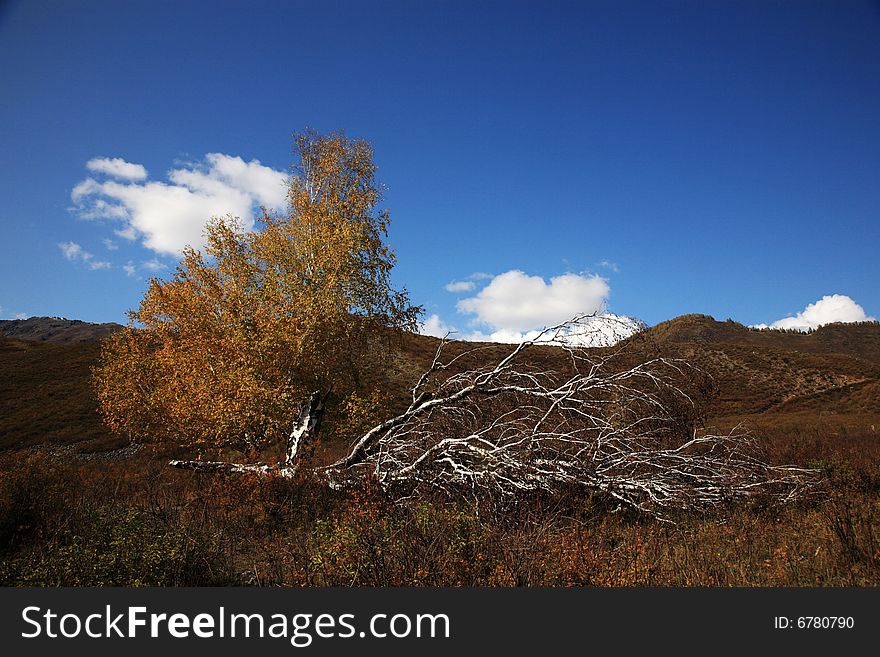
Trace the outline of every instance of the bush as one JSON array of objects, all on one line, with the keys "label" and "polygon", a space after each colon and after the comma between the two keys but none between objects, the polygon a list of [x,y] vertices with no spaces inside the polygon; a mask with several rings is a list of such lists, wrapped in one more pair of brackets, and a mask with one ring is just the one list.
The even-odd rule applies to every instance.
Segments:
[{"label": "bush", "polygon": [[0,584],[21,586],[190,586],[224,584],[224,572],[217,568],[219,551],[201,536],[191,534],[181,527],[163,526],[136,509],[100,506],[74,520],[69,527],[59,533],[52,543],[37,550],[0,563]]}]

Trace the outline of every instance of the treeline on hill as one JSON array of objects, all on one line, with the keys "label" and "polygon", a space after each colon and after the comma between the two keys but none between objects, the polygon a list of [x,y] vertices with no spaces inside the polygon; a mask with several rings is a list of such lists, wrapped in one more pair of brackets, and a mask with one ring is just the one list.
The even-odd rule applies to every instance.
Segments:
[{"label": "treeline on hill", "polygon": [[[826,478],[821,496],[792,505],[741,505],[721,515],[679,514],[668,524],[619,509],[601,497],[570,494],[533,496],[504,511],[424,496],[408,505],[394,504],[373,484],[348,492],[334,492],[304,472],[299,479],[209,476],[167,468],[167,458],[196,456],[176,446],[158,445],[119,451],[126,444],[85,419],[97,406],[88,382],[89,365],[98,354],[93,342],[68,347],[3,340],[0,367],[10,374],[1,395],[5,409],[18,405],[18,414],[3,414],[0,492],[0,581],[5,585],[752,585],[876,585],[880,579],[880,410],[877,396],[868,392],[877,385],[878,327],[837,327],[802,336],[753,332],[708,318],[688,316],[656,327],[625,345],[636,353],[652,350],[687,357],[712,375],[713,387],[704,410],[706,423],[728,425],[745,419],[760,428],[769,460],[819,468]],[[387,371],[391,388],[402,390],[430,359],[437,342],[409,334],[398,341],[397,352]],[[346,449],[326,433],[311,458],[326,462]],[[485,355],[490,361],[509,347],[491,346]],[[28,417],[43,429],[27,434]],[[91,425],[97,434],[75,432]]]}]

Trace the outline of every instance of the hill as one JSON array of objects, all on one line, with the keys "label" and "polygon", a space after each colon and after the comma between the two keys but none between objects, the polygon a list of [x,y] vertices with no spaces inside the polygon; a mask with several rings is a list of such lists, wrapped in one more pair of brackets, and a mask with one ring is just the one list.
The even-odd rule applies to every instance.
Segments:
[{"label": "hill", "polygon": [[90,381],[90,369],[97,361],[100,347],[98,341],[57,344],[47,341],[37,342],[0,337],[0,448],[19,448],[45,443],[80,443],[93,449],[98,449],[121,446],[125,442],[114,436],[104,427],[96,410],[97,404]]},{"label": "hill", "polygon": [[[820,468],[824,479],[820,498],[771,508],[762,502],[721,509],[719,514],[679,514],[670,526],[618,511],[599,495],[565,494],[521,500],[507,510],[427,497],[396,506],[368,486],[354,492],[336,491],[311,479],[216,477],[167,467],[168,458],[193,458],[198,455],[169,445],[122,448],[126,441],[101,427],[89,378],[100,351],[99,341],[59,343],[0,336],[0,585],[35,586],[157,585],[474,586],[865,586],[880,583],[880,559],[876,529],[880,524],[880,445],[873,425],[880,426],[880,324],[829,326],[808,335],[755,330],[693,314],[665,322],[595,354],[636,361],[656,355],[687,358],[711,378],[713,394],[705,406],[706,423],[722,426],[743,419],[758,427],[768,461]],[[440,340],[412,334],[394,334],[392,357],[373,369],[374,380],[405,404],[407,389],[432,360]],[[469,351],[455,366],[466,369],[496,361],[511,351],[511,345],[451,342],[446,356]],[[533,351],[531,365],[545,369],[565,361],[566,351],[544,345]],[[321,460],[343,444],[321,445]]]},{"label": "hill", "polygon": [[24,320],[0,320],[0,335],[24,340],[65,344],[97,341],[121,329],[120,324],[110,323],[99,324],[57,317],[32,317]]},{"label": "hill", "polygon": [[654,348],[665,355],[687,359],[713,377],[715,392],[709,410],[710,416],[769,416],[797,412],[818,416],[856,414],[880,415],[880,323],[838,324],[824,326],[811,333],[756,330],[731,321],[719,322],[705,315],[686,315],[658,325],[632,339],[630,348],[643,354]]},{"label": "hill", "polygon": [[[687,315],[663,323],[635,335],[611,349],[633,361],[657,355],[686,359],[712,378],[712,393],[703,412],[709,421],[724,424],[746,419],[760,425],[801,424],[826,417],[861,425],[880,425],[880,324],[830,325],[809,334],[754,330],[733,322],[719,322],[705,315]],[[34,318],[0,324],[0,332],[19,337],[0,337],[0,448],[25,447],[41,443],[76,443],[82,450],[110,449],[125,444],[124,438],[112,436],[101,424],[89,374],[99,355],[99,339],[120,327],[113,324],[97,324],[52,318]],[[396,335],[392,360],[374,373],[375,380],[393,393],[398,404],[406,403],[409,388],[431,361],[440,342],[435,338],[412,334]],[[511,345],[454,341],[448,345],[449,356],[477,347],[473,354],[456,364],[463,369],[498,360],[511,351]],[[554,346],[535,349],[534,363],[548,367],[565,355]]]}]

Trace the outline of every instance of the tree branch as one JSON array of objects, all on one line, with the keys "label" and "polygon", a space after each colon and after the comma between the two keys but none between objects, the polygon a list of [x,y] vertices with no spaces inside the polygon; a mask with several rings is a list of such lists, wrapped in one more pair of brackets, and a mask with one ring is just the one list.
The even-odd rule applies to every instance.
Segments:
[{"label": "tree branch", "polygon": [[[556,492],[572,487],[601,492],[623,505],[664,520],[671,510],[717,510],[732,502],[763,496],[784,503],[814,491],[818,472],[790,466],[772,466],[761,459],[756,438],[740,426],[725,434],[683,434],[676,407],[694,405],[679,379],[691,369],[686,362],[657,357],[625,369],[615,367],[617,352],[603,355],[566,343],[568,322],[547,329],[533,339],[519,344],[496,364],[437,378],[455,362],[483,347],[465,351],[446,363],[441,360],[446,340],[441,341],[431,365],[412,388],[412,402],[404,412],[373,427],[357,440],[345,457],[317,472],[336,489],[371,473],[392,496],[402,499],[430,491],[481,499],[509,500],[536,491]],[[318,429],[324,402],[317,391],[303,406],[288,442],[284,466],[174,461],[173,466],[200,471],[294,475],[302,447]],[[544,371],[525,358],[535,345],[560,345],[566,352],[568,365],[560,371]]]}]

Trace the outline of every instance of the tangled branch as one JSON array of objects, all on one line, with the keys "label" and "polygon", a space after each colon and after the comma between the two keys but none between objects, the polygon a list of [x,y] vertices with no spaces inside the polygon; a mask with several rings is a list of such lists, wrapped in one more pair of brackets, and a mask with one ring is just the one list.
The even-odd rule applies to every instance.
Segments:
[{"label": "tangled branch", "polygon": [[[793,500],[811,489],[816,473],[802,468],[769,465],[760,458],[756,439],[741,427],[722,435],[683,435],[675,414],[676,402],[691,403],[686,391],[674,382],[689,368],[683,361],[657,357],[622,371],[608,367],[616,354],[598,356],[568,343],[569,327],[583,318],[575,318],[519,345],[497,364],[442,377],[454,362],[469,355],[468,351],[445,363],[441,360],[448,340],[442,341],[430,367],[412,389],[412,402],[405,412],[376,426],[357,441],[348,455],[325,470],[330,479],[340,482],[370,471],[394,497],[406,497],[432,490],[455,496],[513,498],[534,491],[554,492],[571,486],[605,493],[622,504],[660,518],[671,509],[716,509],[730,502],[764,495],[779,501]],[[528,354],[547,343],[563,347],[568,357],[566,370],[548,372],[529,363]]]},{"label": "tangled branch", "polygon": [[[761,459],[757,439],[741,427],[720,435],[683,431],[679,409],[693,404],[680,380],[692,369],[684,361],[659,357],[628,367],[619,367],[617,352],[600,354],[571,344],[572,325],[583,326],[583,316],[548,329],[520,344],[496,364],[455,373],[455,363],[468,361],[479,347],[443,362],[447,339],[441,341],[431,365],[413,387],[411,404],[404,412],[381,423],[359,438],[345,457],[318,472],[331,487],[344,487],[370,473],[391,496],[400,499],[438,491],[452,497],[508,500],[539,491],[554,492],[574,488],[603,493],[622,505],[662,519],[670,510],[717,510],[732,502],[762,497],[782,503],[796,499],[816,488],[817,472],[808,469],[772,465]],[[285,463],[277,466],[197,461],[173,461],[172,466],[199,471],[270,474],[291,478],[297,471],[301,447],[317,433],[323,408],[321,393],[314,393],[303,407],[288,440]],[[564,366],[540,367],[531,356],[551,344],[556,361],[564,361]]]}]

